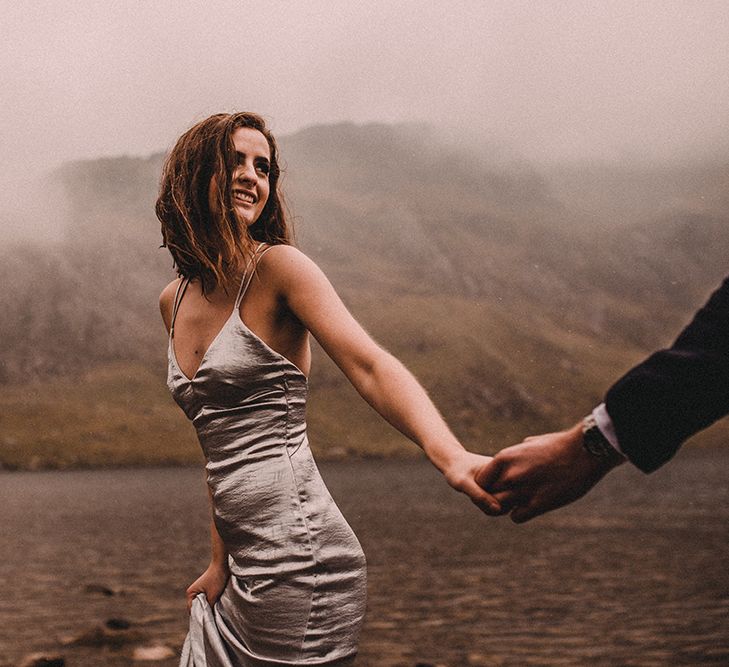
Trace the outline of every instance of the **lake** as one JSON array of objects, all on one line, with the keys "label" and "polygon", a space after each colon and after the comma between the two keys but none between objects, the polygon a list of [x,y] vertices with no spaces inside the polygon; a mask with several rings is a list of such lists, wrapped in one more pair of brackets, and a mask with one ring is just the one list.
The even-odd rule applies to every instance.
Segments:
[{"label": "lake", "polygon": [[[322,475],[365,549],[369,570],[368,612],[357,666],[408,667],[423,664],[453,667],[497,665],[660,665],[729,664],[729,451],[685,448],[675,461],[649,477],[623,465],[580,502],[522,526],[484,516],[464,497],[452,491],[426,462],[362,460],[321,464]],[[0,665],[13,665],[26,653],[45,649],[63,655],[68,666],[131,665],[134,646],[162,642],[178,650],[186,631],[185,589],[208,564],[208,506],[202,470],[182,469],[0,473],[0,573],[4,582],[0,606]],[[78,635],[109,619],[129,620],[134,642],[102,647],[61,646],[61,638]],[[107,587],[114,595],[103,595],[96,586]],[[155,664],[176,665],[174,658]]]}]

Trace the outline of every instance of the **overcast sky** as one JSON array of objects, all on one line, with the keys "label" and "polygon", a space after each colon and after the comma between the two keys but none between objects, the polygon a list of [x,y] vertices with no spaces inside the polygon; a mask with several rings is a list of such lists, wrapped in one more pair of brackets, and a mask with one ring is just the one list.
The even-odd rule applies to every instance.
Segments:
[{"label": "overcast sky", "polygon": [[444,123],[468,136],[510,145],[527,157],[542,161],[595,157],[611,160],[660,159],[729,147],[729,4],[726,0],[646,1],[412,1],[350,0],[312,1],[154,0],[34,1],[0,0],[0,66],[2,70],[0,133],[3,155],[0,184],[5,226],[33,229],[38,223],[16,217],[41,171],[71,159],[123,154],[143,155],[166,149],[187,126],[215,111],[254,110],[265,115],[279,135],[308,125],[344,121],[425,121]]}]

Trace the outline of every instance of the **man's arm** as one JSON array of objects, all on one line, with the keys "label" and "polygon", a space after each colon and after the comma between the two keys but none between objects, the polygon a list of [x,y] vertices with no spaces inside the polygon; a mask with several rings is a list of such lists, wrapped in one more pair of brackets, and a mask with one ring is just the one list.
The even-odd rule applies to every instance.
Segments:
[{"label": "man's arm", "polygon": [[670,348],[657,352],[627,373],[611,387],[606,396],[605,404],[621,449],[631,462],[645,472],[651,472],[669,460],[687,438],[729,413],[729,277],[699,311]]},{"label": "man's arm", "polygon": [[[670,459],[685,439],[729,413],[729,279],[728,277],[679,336],[671,348],[656,353],[627,373],[608,391],[602,427],[605,431],[612,425],[618,450],[643,471],[651,472]],[[504,449],[478,474],[477,481],[500,501],[505,512],[513,508],[512,519],[519,523],[574,501],[586,493],[611,469],[620,462],[620,457],[599,458],[585,448],[582,424],[578,424],[569,430],[525,439],[523,443]]]}]

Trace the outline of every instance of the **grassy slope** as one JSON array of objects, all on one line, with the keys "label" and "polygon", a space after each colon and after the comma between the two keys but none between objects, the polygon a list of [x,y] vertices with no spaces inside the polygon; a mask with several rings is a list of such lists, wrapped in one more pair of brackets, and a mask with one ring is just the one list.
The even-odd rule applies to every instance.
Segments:
[{"label": "grassy slope", "polygon": [[[628,348],[620,341],[604,341],[598,346],[592,338],[579,333],[568,334],[538,313],[526,317],[500,305],[464,299],[435,299],[431,297],[405,297],[397,302],[383,301],[373,307],[371,294],[347,295],[353,310],[378,340],[406,363],[425,385],[459,437],[469,448],[490,453],[531,433],[564,426],[592,407],[615,375],[642,357],[642,350]],[[191,426],[173,402],[164,383],[164,369],[119,362],[95,369],[74,380],[56,380],[0,389],[0,426],[3,435],[0,462],[7,468],[58,468],[127,465],[200,464],[202,459]],[[351,456],[410,456],[418,450],[383,422],[356,394],[336,367],[317,349],[309,413],[310,441],[319,458]],[[723,425],[703,438],[705,442],[725,441],[728,431]]]},{"label": "grassy slope", "polygon": [[[422,134],[398,127],[341,125],[306,130],[282,141],[289,165],[285,189],[295,207],[300,244],[322,266],[366,329],[415,371],[455,430],[470,448],[492,452],[530,433],[566,426],[595,404],[612,381],[649,351],[668,343],[725,272],[729,242],[726,189],[729,164],[679,170],[674,174],[589,171],[547,177],[525,169],[512,171],[444,151]],[[9,467],[55,467],[200,462],[193,431],[164,387],[164,341],[155,298],[171,274],[169,257],[159,248],[159,227],[150,214],[161,156],[144,159],[119,158],[70,164],[59,174],[72,199],[68,241],[52,251],[33,247],[10,249],[1,263],[0,334],[6,348],[0,368],[0,464]],[[320,352],[316,352],[309,416],[312,447],[321,457],[407,455],[416,453],[359,398],[340,373]],[[727,427],[722,425],[703,438],[705,442],[726,440]]]},{"label": "grassy slope", "polygon": [[95,369],[74,380],[55,379],[16,387],[0,388],[0,404],[2,431],[2,465],[11,468],[60,468],[114,465],[154,465],[176,463],[191,463],[201,460],[191,427],[181,415],[169,396],[160,374],[138,364],[116,363]]}]

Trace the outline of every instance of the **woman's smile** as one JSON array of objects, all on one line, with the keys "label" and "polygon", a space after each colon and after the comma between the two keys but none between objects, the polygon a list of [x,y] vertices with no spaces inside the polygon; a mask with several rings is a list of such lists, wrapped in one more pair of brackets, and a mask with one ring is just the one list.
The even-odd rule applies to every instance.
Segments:
[{"label": "woman's smile", "polygon": [[240,127],[232,134],[232,138],[238,160],[238,164],[233,175],[232,190],[232,202],[241,221],[248,226],[254,224],[258,219],[268,199],[270,187],[269,181],[270,161],[270,148],[264,135],[258,130],[247,127]]},{"label": "woman's smile", "polygon": [[257,195],[253,192],[233,188],[233,195],[235,202],[243,205],[248,204],[255,204],[257,200]]},{"label": "woman's smile", "polygon": [[[258,220],[268,200],[270,189],[269,177],[270,167],[270,148],[264,135],[258,130],[248,127],[240,127],[231,134],[236,155],[237,163],[232,176],[231,193],[232,204],[239,219],[245,226],[250,226]],[[213,175],[210,182],[209,195],[210,212],[217,215],[220,210],[220,195],[217,184],[217,176]]]}]

